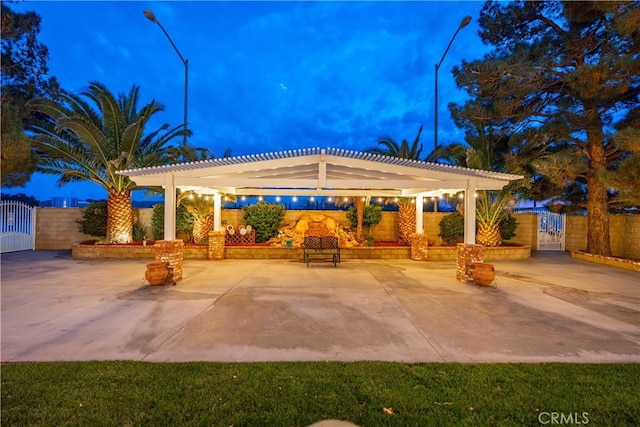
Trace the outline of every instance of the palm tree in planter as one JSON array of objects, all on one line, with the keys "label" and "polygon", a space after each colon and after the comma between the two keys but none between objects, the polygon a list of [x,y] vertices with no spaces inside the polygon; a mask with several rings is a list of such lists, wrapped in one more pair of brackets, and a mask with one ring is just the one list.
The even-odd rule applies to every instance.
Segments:
[{"label": "palm tree in planter", "polygon": [[368,197],[358,196],[354,196],[352,197],[341,197],[336,198],[335,204],[338,206],[347,206],[353,203],[356,213],[356,240],[361,244],[365,239],[363,231],[364,217],[364,213],[365,205],[368,204]]},{"label": "palm tree in planter", "polygon": [[[214,220],[214,208],[212,202],[212,196],[207,195],[197,194],[192,191],[178,192],[176,207],[182,204],[193,218],[193,227],[192,231],[193,241],[198,244],[204,243],[207,239],[210,231],[213,230]],[[167,151],[172,162],[194,162],[217,158],[217,156],[207,148],[202,148],[187,146],[181,146],[177,147],[169,147]],[[235,195],[229,194],[221,194],[228,201],[235,201]],[[227,148],[221,158],[226,158],[231,156],[232,149]]]},{"label": "palm tree in planter", "polygon": [[[418,142],[424,126],[420,126],[419,130],[411,146],[405,138],[399,145],[393,138],[387,136],[380,138],[376,146],[365,151],[370,153],[411,160],[419,160],[424,146]],[[401,197],[396,198],[389,198],[384,201],[388,204],[396,204],[398,207],[397,221],[398,227],[398,240],[406,245],[411,243],[410,236],[416,231],[416,219],[415,200],[411,198]]]},{"label": "palm tree in planter", "polygon": [[[513,182],[500,191],[479,191],[476,203],[476,243],[488,246],[500,246],[502,242],[501,224],[509,219],[509,215],[516,203],[516,193],[522,189],[523,182]],[[491,139],[487,136],[483,135],[477,138],[468,138],[469,145],[454,143],[447,146],[439,147],[437,151],[431,154],[430,158],[434,160],[443,160],[447,163],[476,169],[491,170],[496,156],[487,141]],[[462,212],[462,205],[458,205],[457,210]]]},{"label": "palm tree in planter", "polygon": [[485,191],[479,192],[476,204],[476,222],[477,226],[476,235],[476,243],[487,246],[502,246],[502,240],[501,225],[508,217],[509,213],[514,205],[515,199],[511,197],[509,192],[504,190],[500,192]]},{"label": "palm tree in planter", "polygon": [[117,98],[100,82],[90,82],[89,87],[79,95],[61,89],[59,102],[41,98],[32,100],[28,105],[33,109],[42,113],[50,119],[45,125],[28,125],[27,129],[38,152],[40,172],[59,175],[59,186],[70,182],[87,181],[95,183],[108,191],[107,211],[108,215],[106,237],[107,243],[127,243],[132,240],[133,218],[131,202],[131,192],[136,186],[128,177],[115,173],[121,170],[161,165],[167,162],[166,144],[187,132],[182,124],[170,129],[167,123],[145,134],[145,128],[154,115],[164,110],[163,106],[154,100],[138,109],[139,87],[133,84],[128,94],[120,94]]},{"label": "palm tree in planter", "polygon": [[197,195],[190,193],[182,202],[186,209],[193,216],[193,228],[192,233],[194,242],[200,244],[206,241],[208,237],[208,233],[213,229],[214,211],[213,204],[211,200],[211,196],[199,194]]}]

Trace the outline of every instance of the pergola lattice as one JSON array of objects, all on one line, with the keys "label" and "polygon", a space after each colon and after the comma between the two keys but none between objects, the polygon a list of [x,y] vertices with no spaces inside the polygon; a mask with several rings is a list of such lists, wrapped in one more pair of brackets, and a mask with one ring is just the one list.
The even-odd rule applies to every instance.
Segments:
[{"label": "pergola lattice", "polygon": [[[165,193],[165,240],[173,240],[175,236],[175,221],[176,189],[214,196],[214,230],[218,231],[221,227],[221,194],[250,195],[333,196],[410,197],[422,202],[422,198],[465,192],[465,243],[475,243],[475,192],[479,190],[500,190],[511,181],[523,178],[522,176],[398,158],[368,153],[332,148],[308,148],[301,149],[232,157],[120,171],[119,173],[128,176],[139,186],[163,186]],[[423,234],[423,203],[416,202],[416,233]]]}]

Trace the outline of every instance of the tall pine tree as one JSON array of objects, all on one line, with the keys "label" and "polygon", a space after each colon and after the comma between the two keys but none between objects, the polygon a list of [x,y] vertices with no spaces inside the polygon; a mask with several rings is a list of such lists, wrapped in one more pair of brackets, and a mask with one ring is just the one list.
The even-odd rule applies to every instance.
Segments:
[{"label": "tall pine tree", "polygon": [[[457,83],[473,97],[470,103],[488,103],[490,108],[467,110],[478,116],[469,118],[485,123],[489,120],[503,135],[508,136],[511,152],[520,154],[533,169],[533,175],[569,189],[579,187],[586,192],[586,207],[588,218],[588,252],[600,255],[610,255],[608,208],[609,198],[616,192],[610,185],[624,180],[621,176],[640,161],[634,137],[640,103],[640,2],[619,1],[605,2],[490,2],[485,3],[480,18],[480,37],[494,49],[481,60],[465,63],[454,70]],[[621,194],[627,194],[629,189],[621,188]]]},{"label": "tall pine tree", "polygon": [[2,1],[1,8],[1,134],[0,166],[2,187],[10,187],[23,186],[29,180],[37,165],[37,156],[23,130],[23,124],[41,119],[38,115],[28,111],[25,105],[31,98],[46,96],[51,97],[57,90],[57,81],[52,77],[47,77],[48,48],[38,40],[41,18],[34,12],[19,13],[11,9],[6,1]]}]

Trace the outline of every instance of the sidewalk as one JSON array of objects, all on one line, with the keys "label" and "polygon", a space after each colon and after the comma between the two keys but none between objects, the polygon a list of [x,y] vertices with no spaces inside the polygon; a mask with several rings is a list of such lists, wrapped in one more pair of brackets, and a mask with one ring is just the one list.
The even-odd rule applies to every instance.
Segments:
[{"label": "sidewalk", "polygon": [[640,362],[640,273],[573,260],[565,253],[539,253],[527,260],[493,262],[497,272],[497,288],[483,288],[455,281],[455,264],[404,260],[345,260],[335,269],[331,263],[312,263],[309,268],[299,260],[185,260],[183,281],[176,286],[142,287],[147,260],[76,260],[66,252],[38,251],[6,254],[1,257],[1,360],[6,361],[92,360],[122,359],[154,361],[192,361],[379,360],[409,362]]}]

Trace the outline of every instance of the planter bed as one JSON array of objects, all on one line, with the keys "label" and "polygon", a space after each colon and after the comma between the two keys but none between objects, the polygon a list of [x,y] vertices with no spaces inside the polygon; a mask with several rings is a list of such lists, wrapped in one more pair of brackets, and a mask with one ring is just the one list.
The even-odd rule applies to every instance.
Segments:
[{"label": "planter bed", "polygon": [[[84,241],[86,242],[74,243],[71,248],[72,257],[82,259],[96,259],[100,258],[113,259],[155,259],[155,250],[153,242],[148,242],[146,246],[139,242],[135,242],[128,244],[98,244],[94,241]],[[208,246],[204,245],[198,245],[191,243],[186,243],[184,247],[184,259],[208,259]]]},{"label": "planter bed", "polygon": [[[531,246],[522,246],[508,245],[510,246],[488,247],[483,247],[483,256],[485,261],[499,260],[504,259],[525,259],[531,257]],[[429,246],[428,251],[428,261],[443,261],[447,260],[456,261],[457,251],[456,246]]]},{"label": "planter bed", "polygon": [[611,266],[624,269],[640,272],[640,261],[614,257],[609,257],[597,255],[590,254],[583,251],[576,250],[570,252],[572,258],[583,261],[599,264]]},{"label": "planter bed", "polygon": [[[72,244],[72,257],[82,259],[96,259],[100,258],[113,259],[155,259],[155,249],[152,243],[148,243],[146,247],[139,243],[118,245],[110,244],[99,244],[92,241]],[[303,253],[302,248],[287,248],[266,246],[265,244],[256,244],[254,245],[243,245],[225,246],[225,258],[232,259],[302,259]],[[410,259],[410,246],[395,245],[390,242],[379,242],[379,246],[370,247],[366,246],[354,248],[341,248],[341,256],[342,260],[355,259]],[[488,261],[500,259],[523,259],[531,257],[531,246],[504,246],[500,247],[484,247],[484,260]],[[428,261],[455,261],[457,252],[455,246],[429,246],[428,251]],[[184,249],[184,259],[208,259],[208,246],[186,243]]]}]

